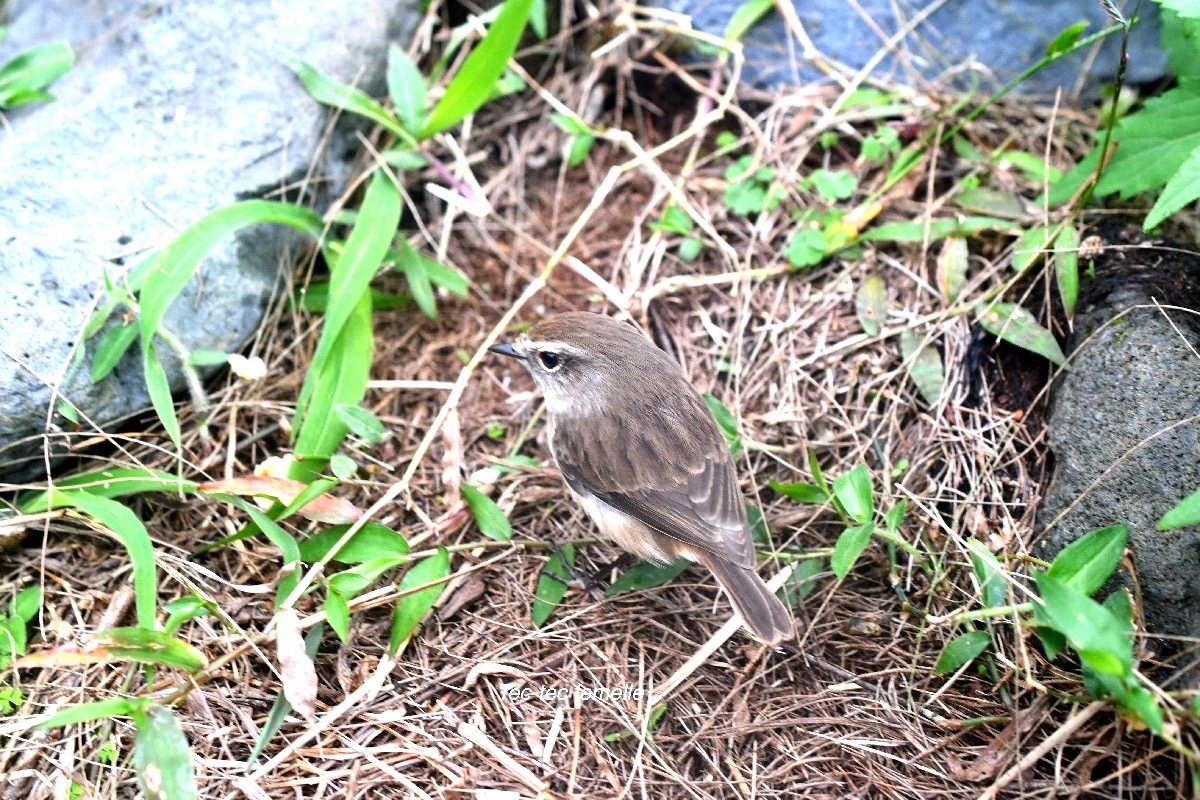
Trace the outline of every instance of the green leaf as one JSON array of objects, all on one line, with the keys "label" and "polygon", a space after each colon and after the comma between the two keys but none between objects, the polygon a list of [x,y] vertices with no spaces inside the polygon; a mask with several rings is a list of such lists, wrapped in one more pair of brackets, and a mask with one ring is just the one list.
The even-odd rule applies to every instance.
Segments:
[{"label": "green leaf", "polygon": [[888,304],[887,287],[882,277],[878,275],[871,275],[865,279],[856,294],[856,311],[860,324],[867,335],[873,337],[879,335],[886,321],[888,312]]},{"label": "green leaf", "polygon": [[799,503],[820,505],[828,501],[830,496],[829,491],[815,485],[804,482],[782,483],[772,480],[768,483],[771,489],[782,494]]},{"label": "green leaf", "polygon": [[680,207],[672,205],[665,209],[661,218],[648,224],[650,228],[657,231],[687,235],[693,230],[694,223],[691,217]]},{"label": "green leaf", "polygon": [[[245,502],[242,498],[233,496],[223,496],[224,500],[245,512],[269,540],[279,548],[283,556],[283,568],[289,572],[277,582],[277,607],[288,596],[298,583],[299,577],[296,572],[300,559],[299,547],[294,537],[266,513],[253,504]],[[298,508],[310,499],[310,490],[316,487],[310,487],[295,498],[291,507]]]},{"label": "green leaf", "polygon": [[831,494],[829,486],[825,478],[822,470],[815,449],[809,448],[807,452],[808,463],[810,471],[817,486],[823,490],[828,497]]},{"label": "green leaf", "polygon": [[848,527],[840,536],[835,545],[830,561],[831,568],[838,581],[844,579],[857,559],[869,543],[874,527],[870,524]]},{"label": "green leaf", "polygon": [[326,594],[326,598],[323,608],[326,614],[326,618],[329,624],[341,641],[345,643],[349,641],[349,620],[350,612],[348,602],[345,596],[330,584]]},{"label": "green leaf", "polygon": [[74,54],[71,46],[63,41],[34,47],[24,51],[0,67],[0,108],[12,108],[38,100],[51,98],[43,90],[50,86],[73,66]]},{"label": "green leaf", "polygon": [[358,467],[356,463],[349,457],[341,453],[336,453],[329,458],[329,467],[331,471],[337,479],[344,482],[352,479],[357,475]]},{"label": "green leaf", "polygon": [[1158,199],[1144,221],[1143,230],[1150,231],[1176,212],[1200,198],[1200,145],[1196,146],[1182,163],[1176,173],[1170,177]]},{"label": "green leaf", "polygon": [[[685,571],[692,562],[684,557],[670,564],[661,565],[646,561],[640,561],[611,583],[605,592],[605,597],[611,597],[624,592],[633,591],[643,591],[666,584]],[[556,605],[561,599],[561,595],[553,601]],[[535,624],[540,627],[541,623],[535,620]]]},{"label": "green leaf", "polygon": [[470,284],[469,279],[456,269],[446,266],[435,260],[426,257],[418,253],[417,257],[423,262],[425,272],[431,282],[440,286],[459,297],[464,298],[468,297]]},{"label": "green leaf", "polygon": [[40,586],[32,585],[18,592],[11,602],[10,614],[25,623],[30,622],[37,614],[42,602],[42,591]]},{"label": "green leaf", "polygon": [[711,394],[705,393],[703,397],[726,440],[732,455],[737,456],[742,450],[743,444],[739,433],[736,419],[727,407],[718,399]]},{"label": "green leaf", "polygon": [[1021,230],[1020,226],[1012,221],[993,217],[977,216],[969,216],[960,218],[931,220],[927,225],[923,222],[900,222],[884,224],[860,234],[859,241],[886,241],[909,242],[935,241],[949,237],[967,237],[986,231],[993,231],[1014,233]]},{"label": "green leaf", "polygon": [[885,526],[888,531],[892,533],[896,533],[902,523],[907,509],[907,500],[901,499],[888,511],[885,517]]},{"label": "green leaf", "polygon": [[1158,530],[1165,531],[1196,524],[1200,524],[1200,490],[1198,490],[1182,500],[1177,504],[1160,519],[1156,526]]},{"label": "green leaf", "polygon": [[427,93],[425,80],[420,71],[403,49],[393,43],[389,47],[388,58],[387,81],[388,89],[396,111],[396,115],[406,130],[415,135],[419,132],[424,121]]},{"label": "green leaf", "polygon": [[594,136],[590,134],[585,134],[572,137],[570,147],[567,156],[566,163],[568,168],[572,168],[582,163],[590,153],[594,143]]},{"label": "green leaf", "polygon": [[681,260],[685,262],[689,262],[695,259],[703,249],[704,243],[702,239],[690,236],[685,238],[680,242],[678,250],[678,255]]},{"label": "green leaf", "polygon": [[807,558],[797,563],[792,573],[784,584],[776,593],[784,604],[790,607],[795,606],[799,601],[810,594],[816,587],[817,583],[816,578],[824,569],[824,560],[816,558]]},{"label": "green leaf", "polygon": [[825,199],[831,201],[850,199],[857,187],[857,178],[847,170],[841,169],[837,170],[817,169],[811,174],[810,179],[820,195]]},{"label": "green leaf", "polygon": [[849,472],[835,478],[833,485],[834,494],[851,518],[863,525],[870,523],[874,513],[873,489],[870,474],[866,466],[860,463]]},{"label": "green leaf", "polygon": [[112,532],[121,542],[127,551],[132,565],[136,613],[139,626],[148,630],[154,628],[157,603],[157,586],[156,565],[153,545],[144,525],[130,509],[110,499],[92,494],[82,489],[55,489],[48,490],[51,507],[71,506],[81,511]]},{"label": "green leaf", "polygon": [[567,542],[561,549],[561,554],[566,556],[565,566],[559,553],[553,554],[541,571],[535,589],[533,602],[531,608],[531,619],[534,627],[541,627],[561,602],[567,590],[567,584],[563,581],[574,565],[574,546]]},{"label": "green leaf", "polygon": [[198,796],[189,744],[175,716],[166,707],[153,704],[134,710],[131,714],[136,726],[133,758],[139,786],[144,796],[153,800],[195,800]]},{"label": "green leaf", "polygon": [[[446,584],[442,582],[400,598],[395,610],[389,640],[389,655],[395,655],[412,634],[421,620],[432,607]],[[414,564],[405,574],[400,583],[399,588],[402,592],[429,583],[442,580],[450,574],[449,554],[445,548],[439,547],[436,553]]]},{"label": "green leaf", "polygon": [[741,41],[748,30],[760,19],[775,8],[774,0],[744,0],[735,10],[726,26],[723,38],[732,41]]},{"label": "green leaf", "polygon": [[1112,136],[1120,145],[1113,154],[1096,188],[1097,195],[1104,196],[1115,193],[1124,200],[1141,193],[1162,188],[1178,173],[1200,144],[1200,78],[1180,79],[1178,86],[1146,101],[1141,110],[1123,117],[1116,125]]},{"label": "green leaf", "polygon": [[1047,46],[1044,53],[1048,56],[1054,56],[1069,51],[1075,44],[1088,26],[1087,21],[1079,21],[1070,25],[1062,31]]},{"label": "green leaf", "polygon": [[133,710],[148,705],[150,701],[145,699],[133,699],[121,697],[114,697],[90,703],[64,708],[36,726],[34,730],[46,730],[120,716],[129,716]]},{"label": "green leaf", "polygon": [[1050,577],[1087,596],[1094,594],[1107,582],[1118,566],[1128,540],[1128,525],[1121,524],[1090,532],[1066,547],[1055,557],[1048,571]]},{"label": "green leaf", "polygon": [[1157,735],[1161,736],[1164,729],[1164,718],[1161,708],[1155,695],[1143,686],[1132,686],[1122,699],[1122,704],[1146,725],[1148,729]]},{"label": "green leaf", "polygon": [[[346,564],[361,563],[380,556],[401,557],[409,554],[409,545],[402,535],[379,523],[366,522],[330,560]],[[349,529],[351,525],[336,525],[319,532],[299,545],[298,555],[306,564],[320,562]]]},{"label": "green leaf", "polygon": [[[340,254],[332,266],[329,292],[330,302],[326,312],[324,326],[305,381],[298,399],[293,427],[297,432],[297,451],[304,433],[305,419],[320,375],[329,369],[331,361],[357,360],[368,372],[373,346],[363,351],[348,350],[349,342],[339,342],[343,327],[351,323],[352,318],[366,313],[365,329],[370,330],[369,283],[382,263],[398,227],[401,209],[399,192],[390,179],[380,170],[372,175],[358,214],[358,218]],[[334,443],[324,439],[321,451],[305,450],[301,454],[328,458],[335,450],[340,438]],[[365,374],[361,391],[355,386],[350,394],[358,394],[351,400],[340,398],[334,401],[358,406],[365,391]],[[361,308],[365,300],[367,308]]]},{"label": "green leaf", "polygon": [[492,540],[499,541],[509,541],[512,536],[511,526],[505,514],[493,500],[475,487],[468,484],[462,484],[460,490],[464,501],[470,510],[481,533]]},{"label": "green leaf", "polygon": [[351,432],[368,444],[375,444],[386,440],[389,435],[383,424],[373,413],[359,405],[335,404],[334,411]]},{"label": "green leaf", "polygon": [[316,238],[321,236],[324,226],[319,216],[308,210],[291,204],[260,200],[248,200],[211,212],[180,234],[173,242],[136,268],[137,282],[141,284],[139,327],[147,388],[157,415],[177,448],[180,444],[180,433],[171,398],[170,388],[154,347],[154,337],[168,308],[183,290],[207,254],[221,239],[239,229],[253,224],[276,223],[289,225]]},{"label": "green leaf", "polygon": [[901,332],[900,345],[903,360],[910,377],[925,401],[933,408],[937,407],[945,380],[942,359],[936,349],[930,345],[921,346],[923,342],[912,328],[906,328]]},{"label": "green leaf", "polygon": [[1073,319],[1079,292],[1079,258],[1080,236],[1078,230],[1072,226],[1066,226],[1058,235],[1054,244],[1054,263],[1057,287],[1068,319]]},{"label": "green leaf", "polygon": [[428,269],[431,263],[436,263],[420,254],[405,240],[401,238],[398,248],[391,251],[389,255],[393,257],[398,268],[404,272],[411,293],[421,312],[430,319],[437,319],[437,305]]},{"label": "green leaf", "polygon": [[318,103],[347,111],[372,121],[394,134],[403,141],[411,141],[412,137],[397,117],[389,112],[385,107],[357,88],[345,84],[323,74],[303,59],[288,57],[285,62],[301,81],[308,92]]},{"label": "green leaf", "polygon": [[798,269],[818,264],[824,259],[829,243],[825,233],[820,229],[809,227],[802,227],[795,232],[784,252],[784,256],[793,267]]},{"label": "green leaf", "polygon": [[338,405],[358,405],[365,395],[374,348],[370,297],[363,295],[329,351],[329,356],[322,365],[311,364],[305,386],[311,385],[308,407],[312,412],[304,414],[294,450],[304,459],[295,464],[288,476],[298,480],[311,480],[320,471],[322,461],[336,452],[349,430],[347,425],[332,409]]},{"label": "green leaf", "polygon": [[769,546],[771,539],[770,528],[759,505],[748,502],[744,502],[745,509],[752,540],[756,545]]},{"label": "green leaf", "polygon": [[118,324],[106,330],[97,343],[92,359],[89,376],[92,383],[98,383],[110,374],[136,339],[138,335],[138,326],[133,324]]},{"label": "green leaf", "polygon": [[546,4],[546,0],[534,0],[530,14],[529,23],[535,34],[539,40],[545,40],[548,34],[548,25]]},{"label": "green leaf", "polygon": [[89,643],[89,649],[98,648],[108,654],[111,660],[129,660],[139,663],[164,665],[180,669],[193,674],[203,670],[208,663],[203,653],[184,641],[163,632],[139,627],[120,627],[96,632]]},{"label": "green leaf", "polygon": [[487,99],[515,51],[531,11],[534,0],[505,0],[503,7],[483,39],[469,55],[452,80],[421,131],[420,138],[426,139],[457,124],[468,115],[477,110]]},{"label": "green leaf", "polygon": [[991,642],[990,634],[982,629],[965,633],[948,642],[939,657],[934,668],[934,673],[938,675],[948,674],[956,671],[973,660],[985,651]]},{"label": "green leaf", "polygon": [[[92,496],[111,498],[150,492],[164,492],[178,494],[195,492],[198,485],[163,471],[139,468],[108,468],[84,473],[55,481],[55,490],[81,490]],[[21,495],[16,505],[21,514],[34,514],[71,504],[68,499],[59,497],[52,503],[50,491],[35,491]]]},{"label": "green leaf", "polygon": [[1042,604],[1035,604],[1035,617],[1062,633],[1083,661],[1098,673],[1128,678],[1132,673],[1132,639],[1125,631],[1120,621],[1109,611],[1081,592],[1047,573],[1037,572],[1034,576],[1041,596]]},{"label": "green leaf", "polygon": [[1014,246],[1013,255],[1013,269],[1019,273],[1023,272],[1045,253],[1050,247],[1050,237],[1051,229],[1047,226],[1040,226],[1025,231]]},{"label": "green leaf", "polygon": [[981,541],[972,538],[967,540],[966,544],[969,551],[975,573],[981,587],[982,602],[985,608],[996,608],[1004,605],[1006,601],[1005,571],[1000,563]]},{"label": "green leaf", "polygon": [[1038,323],[1030,313],[1014,303],[996,302],[989,305],[981,303],[976,306],[976,315],[979,322],[984,329],[1001,339],[1022,348],[1043,356],[1059,366],[1065,361],[1065,357],[1053,335]]}]

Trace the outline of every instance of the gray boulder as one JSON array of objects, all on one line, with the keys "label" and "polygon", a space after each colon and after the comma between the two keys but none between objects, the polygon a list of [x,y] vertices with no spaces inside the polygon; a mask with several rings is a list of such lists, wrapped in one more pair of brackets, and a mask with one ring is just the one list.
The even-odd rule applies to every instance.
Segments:
[{"label": "gray boulder", "polygon": [[[1097,0],[962,0],[944,3],[910,29],[925,3],[897,3],[892,0],[807,0],[794,6],[805,32],[823,57],[859,71],[896,32],[910,30],[870,73],[872,77],[919,88],[922,80],[952,79],[952,86],[969,89],[976,80],[985,92],[994,90],[1040,59],[1058,32],[1079,21],[1089,22],[1085,37],[1112,24]],[[804,55],[782,19],[773,11],[747,34],[744,79],[763,89],[820,82],[828,77]],[[1098,57],[1089,62],[1084,52],[1055,63],[1022,84],[1019,91],[1029,94],[1051,94],[1059,86],[1070,92],[1085,71],[1083,86],[1089,97],[1115,78],[1121,39],[1120,34],[1108,36]],[[1166,56],[1158,47],[1159,33],[1156,4],[1142,2],[1139,21],[1131,38],[1127,80],[1139,84],[1159,79],[1166,70]],[[659,6],[691,16],[697,29],[722,36],[731,17],[743,0],[656,0]]]},{"label": "gray boulder", "polygon": [[[315,202],[343,187],[349,160],[360,150],[349,123],[334,134],[327,152],[321,152],[328,111],[313,101],[281,59],[294,54],[339,79],[382,94],[388,43],[407,43],[420,15],[414,0],[240,0],[236,2],[121,0],[9,0],[10,37],[0,45],[0,64],[27,47],[65,38],[77,52],[77,65],[51,89],[57,100],[12,110],[0,135],[0,435],[0,473],[11,478],[40,465],[53,386],[99,426],[149,405],[138,357],[127,356],[107,380],[91,386],[86,362],[72,372],[70,361],[108,270],[117,277],[210,211],[250,197],[277,196],[281,187],[297,188],[317,157],[314,186],[302,199]],[[164,322],[191,349],[236,350],[258,325],[267,300],[290,264],[285,251],[300,238],[275,226],[259,226],[219,244]],[[61,452],[66,439],[50,435],[53,452]],[[171,382],[178,391],[184,384],[176,363]],[[67,426],[58,417],[49,430]]]},{"label": "gray boulder", "polygon": [[[1048,558],[1075,539],[1096,528],[1128,522],[1147,628],[1153,633],[1200,638],[1200,525],[1158,532],[1156,522],[1180,500],[1200,487],[1200,374],[1196,353],[1200,351],[1200,327],[1194,315],[1177,309],[1149,307],[1154,299],[1163,306],[1200,307],[1200,257],[1179,247],[1140,248],[1145,239],[1135,229],[1115,230],[1110,225],[1102,237],[1114,246],[1095,257],[1096,278],[1086,282],[1071,344],[1073,354],[1066,370],[1054,385],[1047,439],[1055,457],[1054,477],[1037,515],[1040,529],[1055,523],[1040,542],[1041,554]],[[1176,648],[1166,641],[1154,648],[1162,657]]]}]

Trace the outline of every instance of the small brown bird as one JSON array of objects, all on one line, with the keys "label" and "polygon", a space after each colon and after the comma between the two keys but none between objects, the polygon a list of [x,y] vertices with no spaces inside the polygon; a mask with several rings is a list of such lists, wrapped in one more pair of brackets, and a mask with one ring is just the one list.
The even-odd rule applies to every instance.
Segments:
[{"label": "small brown bird", "polygon": [[569,489],[607,538],[640,557],[663,565],[682,557],[702,563],[712,570],[751,633],[772,646],[793,635],[793,622],[787,610],[756,574],[753,542],[729,449],[709,409],[672,358],[648,341],[635,327],[597,314],[573,312],[540,320],[513,343],[493,345],[490,351],[519,359],[544,393],[551,451]]}]

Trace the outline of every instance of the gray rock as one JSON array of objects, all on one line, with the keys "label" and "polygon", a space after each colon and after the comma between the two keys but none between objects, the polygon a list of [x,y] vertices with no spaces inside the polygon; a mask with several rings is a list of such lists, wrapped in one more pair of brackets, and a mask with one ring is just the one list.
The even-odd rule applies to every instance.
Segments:
[{"label": "gray rock", "polygon": [[[57,100],[11,111],[0,137],[0,422],[0,474],[20,468],[30,454],[39,465],[52,385],[56,386],[98,426],[149,405],[138,358],[127,357],[109,379],[92,387],[85,362],[68,380],[70,355],[87,320],[106,268],[118,276],[208,212],[246,198],[268,195],[298,184],[320,153],[328,112],[313,101],[281,59],[298,55],[328,74],[382,94],[388,44],[408,41],[420,14],[414,0],[243,0],[237,2],[130,0],[10,0],[10,36],[0,47],[0,63],[29,46],[66,38],[79,54],[76,66],[51,89]],[[235,350],[253,332],[288,260],[284,250],[302,240],[276,226],[259,226],[219,244],[164,322],[192,349]],[[349,123],[336,133],[316,176],[323,192],[340,191],[350,158],[359,150]],[[173,370],[173,387],[182,388],[182,375]],[[65,439],[51,436],[56,451]]]},{"label": "gray rock", "polygon": [[[1081,20],[1089,23],[1085,36],[1111,24],[1097,0],[959,0],[942,4],[895,45],[900,58],[889,52],[870,73],[872,77],[918,87],[948,76],[958,88],[969,88],[975,80],[986,92],[996,89],[1043,57],[1047,45],[1064,29]],[[859,71],[894,34],[907,28],[925,3],[896,3],[892,0],[812,0],[794,5],[805,32],[823,57]],[[744,79],[763,89],[825,81],[828,77],[803,55],[778,13],[772,12],[747,35]],[[1023,83],[1019,91],[1029,94],[1050,94],[1059,87],[1072,91],[1082,71],[1087,71],[1084,87],[1089,96],[1116,77],[1120,34],[1108,36],[1099,56],[1089,64],[1083,52],[1053,64]],[[1127,79],[1134,83],[1150,82],[1163,76],[1167,58],[1158,46],[1159,30],[1156,4],[1143,3],[1131,40]],[[691,16],[697,29],[722,36],[729,20],[743,0],[656,0],[660,6]]]},{"label": "gray rock", "polygon": [[[1043,555],[1049,557],[1080,536],[1096,528],[1128,522],[1148,630],[1164,635],[1200,637],[1200,525],[1165,532],[1156,530],[1157,521],[1180,500],[1200,487],[1200,372],[1195,354],[1200,348],[1200,328],[1193,314],[1170,309],[1136,308],[1105,327],[1119,312],[1157,300],[1161,305],[1200,306],[1200,257],[1165,248],[1139,249],[1140,233],[1106,233],[1104,239],[1123,247],[1109,249],[1096,259],[1097,279],[1089,283],[1092,297],[1077,317],[1070,364],[1054,387],[1047,437],[1055,456],[1054,477],[1037,516],[1040,528],[1058,520],[1039,544]],[[1160,655],[1174,649],[1167,642],[1156,647]]]}]

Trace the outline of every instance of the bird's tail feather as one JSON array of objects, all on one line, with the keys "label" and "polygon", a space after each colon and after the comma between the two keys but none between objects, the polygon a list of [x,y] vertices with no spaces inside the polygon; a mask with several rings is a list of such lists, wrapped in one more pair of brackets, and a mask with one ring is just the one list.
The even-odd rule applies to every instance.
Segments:
[{"label": "bird's tail feather", "polygon": [[748,629],[765,644],[776,645],[794,634],[793,620],[788,610],[770,590],[753,569],[739,566],[717,556],[703,559],[706,565],[712,570]]}]

